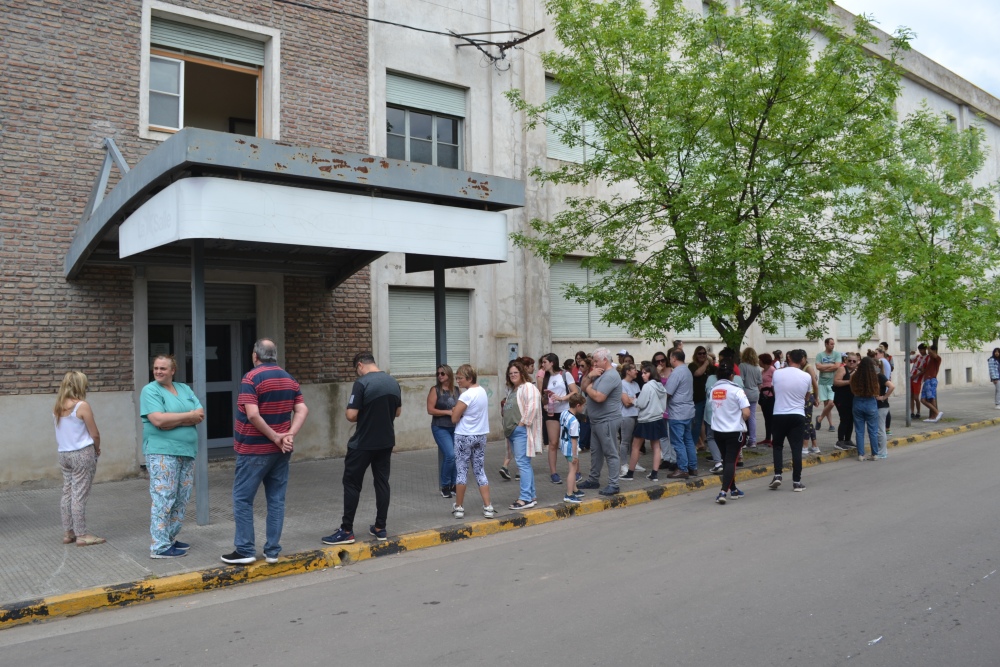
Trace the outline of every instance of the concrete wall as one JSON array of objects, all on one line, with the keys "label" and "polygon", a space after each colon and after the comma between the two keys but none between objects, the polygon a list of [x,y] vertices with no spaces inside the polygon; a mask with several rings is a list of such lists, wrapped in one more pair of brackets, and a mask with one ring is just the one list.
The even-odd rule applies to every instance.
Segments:
[{"label": "concrete wall", "polygon": [[[52,413],[56,395],[25,395],[4,397],[3,414],[8,435],[4,439],[3,464],[0,468],[0,486],[38,480],[58,481],[63,478],[57,462],[57,452]],[[141,451],[136,448],[137,431],[141,432],[135,420],[132,392],[90,392],[87,399],[93,410],[98,428],[101,434],[101,449],[95,481],[117,480],[138,474]]]}]

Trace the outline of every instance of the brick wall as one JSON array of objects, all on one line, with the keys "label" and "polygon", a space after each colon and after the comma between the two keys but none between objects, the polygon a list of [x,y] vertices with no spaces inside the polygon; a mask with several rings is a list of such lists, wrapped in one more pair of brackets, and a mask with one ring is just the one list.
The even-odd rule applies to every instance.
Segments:
[{"label": "brick wall", "polygon": [[[112,136],[132,166],[158,144],[138,137],[141,4],[138,0],[115,0],[81,3],[64,0],[27,0],[0,11],[0,72],[4,72],[4,89],[0,97],[0,331],[6,347],[0,363],[0,394],[51,393],[65,371],[74,367],[87,373],[94,390],[127,390],[132,388],[132,270],[124,267],[87,268],[78,280],[68,284],[62,277],[63,260],[103,158],[102,139]],[[350,151],[367,150],[367,24],[275,3],[231,1],[181,1],[173,4],[282,30],[281,128],[283,140]],[[331,294],[316,280],[300,291],[316,298],[306,305],[292,288],[286,298],[289,326],[286,338],[290,358],[304,381],[327,381],[341,377],[328,366],[331,350],[309,340],[298,344],[298,332],[326,341],[372,340],[366,270]],[[365,0],[322,0],[316,4],[366,15]],[[308,313],[313,317],[306,327],[300,320]],[[317,321],[329,328],[315,333]],[[363,287],[365,299],[354,298]],[[118,181],[113,169],[110,187]],[[347,300],[337,297],[346,289]]]},{"label": "brick wall", "polygon": [[286,368],[301,383],[352,381],[356,378],[351,362],[357,352],[372,350],[372,331],[370,309],[370,269],[366,267],[332,292],[326,290],[322,279],[285,277]]}]

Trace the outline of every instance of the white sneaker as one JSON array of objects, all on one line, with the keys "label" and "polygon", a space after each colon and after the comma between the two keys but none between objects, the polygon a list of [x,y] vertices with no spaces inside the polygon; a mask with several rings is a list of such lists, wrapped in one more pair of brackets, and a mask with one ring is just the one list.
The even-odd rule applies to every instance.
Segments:
[{"label": "white sneaker", "polygon": [[995,409],[1000,410],[1000,405],[996,405],[995,408]]},{"label": "white sneaker", "polygon": [[635,472],[645,472],[646,470],[644,467],[638,464],[637,464],[635,468]]},{"label": "white sneaker", "polygon": [[815,447],[810,449],[810,453],[819,455],[820,453],[821,455],[821,450],[817,447]]},{"label": "white sneaker", "polygon": [[939,412],[937,416],[932,420],[930,420],[934,423],[935,423],[939,422],[942,418],[944,413],[943,412]]},{"label": "white sneaker", "polygon": [[496,516],[496,512],[493,506],[489,505],[490,506],[484,506],[483,513],[485,518],[493,518]]},{"label": "white sneaker", "polygon": [[455,519],[459,519],[464,518],[464,507],[457,505],[453,503],[453,508],[452,513]]},{"label": "white sneaker", "polygon": [[628,465],[626,464],[627,465],[622,465],[621,468],[620,475],[625,475],[628,471]]}]

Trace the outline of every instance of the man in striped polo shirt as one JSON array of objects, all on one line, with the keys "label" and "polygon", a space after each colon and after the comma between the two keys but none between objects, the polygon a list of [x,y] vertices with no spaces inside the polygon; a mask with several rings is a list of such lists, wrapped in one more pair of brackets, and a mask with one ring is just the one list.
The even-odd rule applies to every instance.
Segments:
[{"label": "man in striped polo shirt", "polygon": [[276,563],[281,549],[279,542],[282,530],[290,459],[294,446],[294,438],[301,428],[308,412],[297,381],[277,365],[277,349],[273,341],[261,338],[255,344],[252,356],[254,368],[242,378],[234,430],[234,448],[237,454],[233,491],[233,504],[235,528],[234,551],[221,557],[222,561],[231,564],[249,564],[256,560],[253,518],[253,502],[258,488],[263,484],[267,503],[266,540],[263,550],[267,563]]}]

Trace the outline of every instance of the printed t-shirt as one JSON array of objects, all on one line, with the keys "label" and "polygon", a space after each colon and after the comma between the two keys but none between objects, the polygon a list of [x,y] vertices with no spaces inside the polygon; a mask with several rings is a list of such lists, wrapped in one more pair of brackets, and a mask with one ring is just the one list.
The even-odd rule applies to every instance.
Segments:
[{"label": "printed t-shirt", "polygon": [[749,408],[750,403],[744,390],[729,380],[721,380],[714,384],[712,388],[708,393],[708,402],[712,403],[712,416],[711,427],[713,431],[724,432],[746,432],[746,424],[742,417],[742,408]]},{"label": "printed t-shirt", "polygon": [[560,417],[560,449],[563,455],[569,460],[573,460],[573,452],[572,439],[579,437],[580,428],[578,419],[567,409]]},{"label": "printed t-shirt", "polygon": [[384,371],[368,372],[355,381],[347,408],[358,410],[357,427],[348,444],[348,449],[365,450],[380,450],[393,448],[395,443],[394,424],[397,409],[401,406],[401,392],[398,382]]}]

